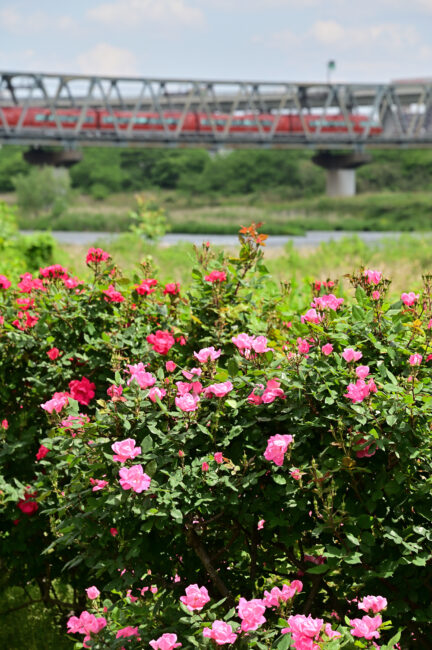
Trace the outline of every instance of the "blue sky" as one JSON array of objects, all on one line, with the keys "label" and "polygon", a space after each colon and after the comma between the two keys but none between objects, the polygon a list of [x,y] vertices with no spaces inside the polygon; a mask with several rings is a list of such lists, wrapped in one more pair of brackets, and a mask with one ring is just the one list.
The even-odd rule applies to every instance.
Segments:
[{"label": "blue sky", "polygon": [[333,77],[334,81],[373,82],[401,78],[432,78],[432,0],[275,0],[69,0],[0,0],[0,70],[59,72],[176,78],[249,79],[283,81],[324,81],[327,60],[334,59],[337,64]]}]

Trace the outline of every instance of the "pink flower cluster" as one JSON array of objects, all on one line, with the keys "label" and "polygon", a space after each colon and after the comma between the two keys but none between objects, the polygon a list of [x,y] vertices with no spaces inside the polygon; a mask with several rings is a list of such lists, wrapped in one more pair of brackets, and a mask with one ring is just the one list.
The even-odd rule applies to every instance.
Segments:
[{"label": "pink flower cluster", "polygon": [[12,325],[16,327],[20,330],[24,331],[35,326],[39,319],[39,315],[37,314],[32,315],[27,311],[19,311],[17,315],[19,317],[13,321],[12,320]]},{"label": "pink flower cluster", "polygon": [[180,284],[181,283],[178,282],[174,283],[167,283],[164,288],[163,293],[165,295],[178,295],[180,292]]},{"label": "pink flower cluster", "polygon": [[315,308],[311,308],[303,315],[301,315],[301,321],[302,323],[307,322],[318,324],[322,321],[322,317],[317,311]]},{"label": "pink flower cluster", "polygon": [[0,274],[0,289],[6,290],[10,288],[11,284],[11,281],[5,276]]},{"label": "pink flower cluster", "polygon": [[196,583],[188,586],[185,590],[186,595],[180,597],[180,601],[191,611],[198,610],[196,611],[201,611],[203,608],[210,600],[207,589],[204,587],[199,587]]},{"label": "pink flower cluster", "polygon": [[175,398],[175,404],[181,411],[186,412],[192,412],[197,410],[200,399],[198,395],[194,393],[187,392],[183,394],[178,394]]},{"label": "pink flower cluster", "polygon": [[128,369],[131,376],[128,380],[127,383],[129,386],[134,379],[138,384],[140,388],[144,389],[148,388],[152,386],[156,383],[156,378],[150,373],[145,370],[146,365],[141,362],[137,363],[139,364],[128,365]]},{"label": "pink flower cluster", "polygon": [[77,633],[85,635],[84,644],[91,639],[91,634],[96,634],[102,630],[107,624],[107,620],[103,617],[96,618],[96,616],[86,611],[83,611],[79,618],[75,616],[70,617],[67,623],[67,628],[69,633],[75,634]]},{"label": "pink flower cluster", "polygon": [[271,349],[267,346],[267,338],[263,336],[252,336],[245,333],[242,333],[237,336],[231,339],[233,343],[238,349],[241,354],[247,358],[251,356],[252,351],[257,354],[261,354],[266,352]]},{"label": "pink flower cluster", "polygon": [[330,624],[324,624],[323,619],[315,619],[309,614],[308,616],[300,615],[290,616],[288,619],[288,627],[281,630],[283,634],[290,633],[293,641],[293,647],[297,650],[320,650],[321,646],[317,644],[326,640],[322,638],[324,634],[329,639],[340,637],[341,633],[333,631]]},{"label": "pink flower cluster", "polygon": [[40,275],[45,278],[51,279],[55,279],[59,278],[64,280],[70,276],[66,268],[63,267],[59,264],[55,264],[39,269]]},{"label": "pink flower cluster", "polygon": [[354,403],[361,402],[370,395],[370,393],[377,393],[377,388],[373,378],[370,378],[367,383],[362,379],[358,379],[354,385],[354,383],[350,383],[347,388],[347,393],[343,396],[349,399]]},{"label": "pink flower cluster", "polygon": [[283,584],[282,590],[278,587],[273,587],[270,592],[264,590],[264,596],[263,603],[268,607],[279,607],[280,603],[285,602],[293,598],[296,593],[300,593],[303,588],[302,582],[298,580],[294,580],[289,584]]},{"label": "pink flower cluster", "polygon": [[151,279],[146,279],[142,280],[141,284],[135,286],[135,289],[138,294],[147,296],[156,291],[154,287],[157,285],[157,280],[153,278],[149,278]]},{"label": "pink flower cluster", "polygon": [[91,263],[98,263],[106,261],[110,258],[110,254],[102,249],[92,247],[88,249],[86,257],[86,262],[88,266]]},{"label": "pink flower cluster", "polygon": [[135,465],[129,468],[124,467],[119,472],[121,486],[125,491],[130,489],[137,493],[141,493],[149,488],[152,479],[144,472],[141,464]]},{"label": "pink flower cluster", "polygon": [[369,269],[364,270],[363,276],[366,278],[367,283],[375,285],[379,284],[382,278],[382,272]]},{"label": "pink flower cluster", "polygon": [[40,405],[41,407],[49,413],[55,411],[58,413],[69,403],[70,394],[66,392],[55,392],[52,398],[46,402]]},{"label": "pink flower cluster", "polygon": [[110,284],[107,290],[105,290],[102,292],[104,295],[104,300],[108,302],[119,303],[123,302],[125,299],[123,295],[118,291],[116,290],[114,286]]},{"label": "pink flower cluster", "polygon": [[269,461],[273,461],[277,466],[282,466],[284,461],[284,457],[290,444],[294,441],[293,436],[289,435],[283,435],[277,434],[269,438],[267,442],[267,447],[264,453],[264,457]]},{"label": "pink flower cluster", "polygon": [[34,290],[46,291],[44,286],[43,281],[38,278],[33,278],[32,273],[27,272],[20,276],[21,280],[17,286],[21,293],[29,293]]},{"label": "pink flower cluster", "polygon": [[415,304],[419,297],[419,294],[415,294],[414,292],[411,292],[407,293],[402,293],[401,295],[401,299],[403,303],[407,306],[411,306]]},{"label": "pink flower cluster", "polygon": [[154,351],[162,355],[166,355],[171,348],[175,344],[175,340],[169,331],[157,330],[156,333],[148,335],[146,338],[147,342],[151,345]]},{"label": "pink flower cluster", "polygon": [[412,355],[410,355],[409,360],[409,364],[412,366],[419,366],[421,363],[423,359],[423,356],[420,354],[416,353]]},{"label": "pink flower cluster", "polygon": [[344,298],[338,298],[333,294],[324,294],[326,295],[316,297],[311,303],[311,307],[322,311],[329,310],[336,311],[344,302]]},{"label": "pink flower cluster", "polygon": [[[272,379],[267,381],[266,387],[260,384],[249,394],[248,398],[248,402],[257,405],[264,403],[268,404],[273,402],[277,398],[285,398],[285,394],[280,387],[280,382],[274,379]],[[256,390],[263,391],[262,394],[257,394]]]},{"label": "pink flower cluster", "polygon": [[227,277],[225,272],[224,271],[220,271],[214,270],[209,274],[205,276],[205,281],[212,283],[226,281]]}]

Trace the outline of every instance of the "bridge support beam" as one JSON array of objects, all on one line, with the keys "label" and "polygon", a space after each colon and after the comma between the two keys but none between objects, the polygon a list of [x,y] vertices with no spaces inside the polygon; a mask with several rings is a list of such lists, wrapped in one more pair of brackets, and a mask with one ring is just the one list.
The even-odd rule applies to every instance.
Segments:
[{"label": "bridge support beam", "polygon": [[326,192],[329,197],[345,197],[354,196],[356,192],[356,185],[355,170],[359,167],[371,161],[371,155],[364,153],[358,153],[354,152],[346,154],[339,154],[327,151],[323,151],[316,154],[312,159],[314,163],[327,170]]},{"label": "bridge support beam", "polygon": [[82,158],[82,152],[73,149],[69,150],[60,150],[44,149],[37,147],[31,147],[28,151],[24,152],[23,156],[26,161],[27,162],[33,165],[48,165],[58,167],[70,167],[79,162]]}]

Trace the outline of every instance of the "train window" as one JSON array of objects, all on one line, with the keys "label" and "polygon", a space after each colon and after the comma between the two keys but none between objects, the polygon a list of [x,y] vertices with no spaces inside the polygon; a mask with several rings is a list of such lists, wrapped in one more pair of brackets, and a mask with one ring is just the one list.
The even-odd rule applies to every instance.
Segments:
[{"label": "train window", "polygon": [[139,116],[141,117],[135,117],[134,119],[134,123],[137,124],[146,124],[148,123],[148,119],[147,117],[143,117]]},{"label": "train window", "polygon": [[165,122],[169,125],[174,125],[178,123],[178,119],[171,117],[167,117],[169,118],[165,118]]},{"label": "train window", "polygon": [[149,118],[149,123],[152,125],[159,125],[161,124],[161,120],[158,118]]},{"label": "train window", "polygon": [[217,126],[225,126],[226,122],[226,119],[217,119],[216,122]]},{"label": "train window", "polygon": [[47,114],[36,114],[35,117],[35,121],[37,122],[48,121],[50,118],[51,117]]},{"label": "train window", "polygon": [[104,116],[102,119],[102,123],[105,124],[112,124],[113,122],[113,118],[110,116]]}]

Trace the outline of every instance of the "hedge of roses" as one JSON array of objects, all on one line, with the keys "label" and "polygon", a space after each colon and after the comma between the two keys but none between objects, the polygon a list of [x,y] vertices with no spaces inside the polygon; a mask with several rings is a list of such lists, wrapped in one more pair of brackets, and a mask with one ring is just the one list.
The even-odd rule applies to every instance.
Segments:
[{"label": "hedge of roses", "polygon": [[[86,284],[59,265],[42,268],[36,277],[26,273],[16,287],[0,275],[0,396],[2,535],[2,567],[10,572],[10,584],[38,583],[44,603],[58,606],[65,628],[77,641],[77,647],[169,649],[223,645],[289,648],[396,647],[401,629],[401,648],[428,647],[432,630],[431,533],[432,279],[426,276],[423,292],[406,292],[396,302],[388,299],[389,282],[379,271],[363,269],[349,277],[355,296],[341,297],[337,281],[316,282],[305,288],[278,287],[268,279],[261,252],[265,238],[253,226],[241,230],[239,257],[215,256],[207,244],[197,251],[192,286],[186,291],[176,283],[160,285],[149,262],[138,265],[136,276],[124,279],[106,251],[91,248],[86,257],[94,279]],[[57,577],[69,585],[70,598],[63,602],[54,591]]]}]

